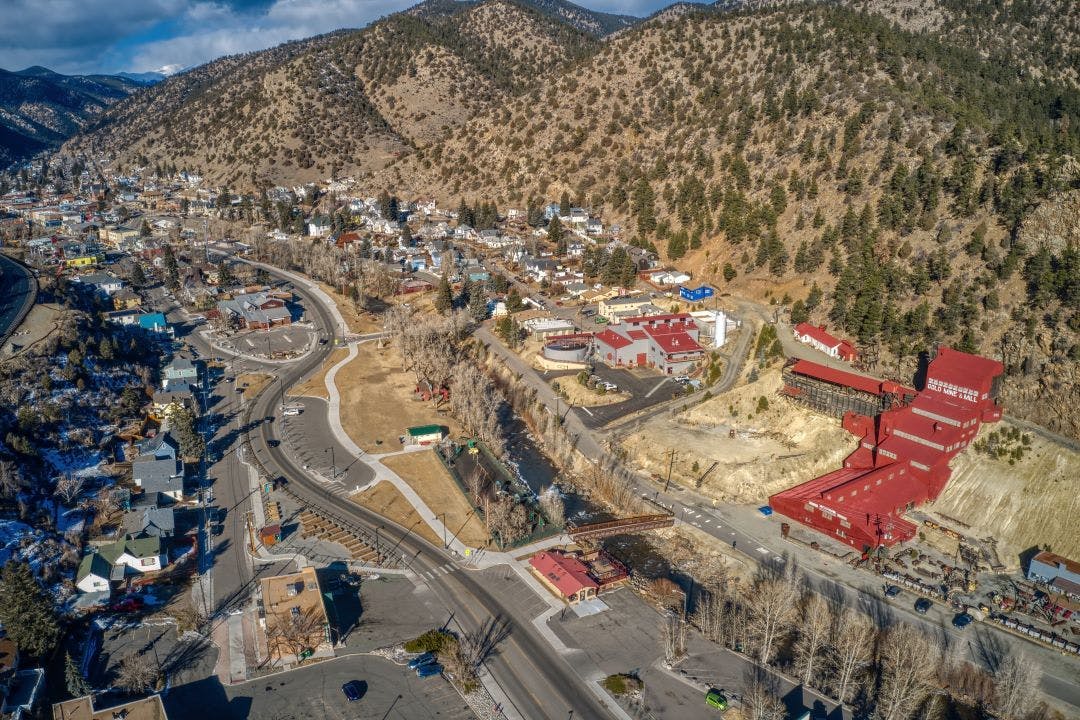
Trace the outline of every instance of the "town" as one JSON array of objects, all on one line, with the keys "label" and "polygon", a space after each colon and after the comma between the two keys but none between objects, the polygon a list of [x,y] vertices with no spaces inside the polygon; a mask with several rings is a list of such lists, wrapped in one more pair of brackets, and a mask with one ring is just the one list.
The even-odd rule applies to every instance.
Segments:
[{"label": "town", "polygon": [[[5,445],[47,483],[5,460],[5,607],[33,598],[40,610],[22,620],[5,610],[5,715],[32,717],[58,676],[72,697],[52,706],[55,718],[182,717],[215,702],[222,717],[250,683],[271,683],[252,698],[252,717],[275,698],[313,711],[354,701],[405,717],[541,717],[554,682],[579,717],[628,717],[674,704],[680,717],[854,716],[866,693],[872,638],[915,656],[921,684],[896,693],[901,704],[938,682],[929,654],[956,652],[947,682],[956,703],[968,703],[988,675],[1023,706],[1035,702],[1039,679],[1076,673],[1075,610],[1080,602],[1080,565],[1050,551],[1015,554],[930,506],[949,484],[951,458],[988,442],[981,425],[1001,423],[1001,363],[942,346],[928,359],[922,380],[869,376],[854,343],[785,310],[729,296],[623,239],[621,229],[566,199],[519,209],[372,196],[347,179],[239,196],[188,176],[81,172],[80,192],[12,190],[2,197],[5,283],[26,288],[8,302],[2,359],[13,419]],[[711,481],[742,461],[743,442],[761,443],[770,410],[829,426],[842,466],[761,483],[737,502]],[[711,449],[688,466],[695,445],[673,440],[654,468],[633,437],[672,431],[694,412]],[[1022,456],[1032,437],[1010,430],[990,433],[996,451]],[[1005,658],[988,669],[966,638],[995,643]],[[329,675],[342,689],[312,696],[310,679]],[[545,663],[542,676],[522,677],[518,657]],[[946,636],[944,650],[921,636],[919,626]],[[903,617],[902,625],[884,626],[874,615]],[[649,641],[625,643],[625,626]],[[1074,701],[1044,684],[1055,703]]]},{"label": "town", "polygon": [[0,720],[347,720],[1064,720],[1080,715],[1080,197],[1080,19],[1076,2],[835,1],[418,0],[237,0],[85,3],[6,2],[0,28]]}]

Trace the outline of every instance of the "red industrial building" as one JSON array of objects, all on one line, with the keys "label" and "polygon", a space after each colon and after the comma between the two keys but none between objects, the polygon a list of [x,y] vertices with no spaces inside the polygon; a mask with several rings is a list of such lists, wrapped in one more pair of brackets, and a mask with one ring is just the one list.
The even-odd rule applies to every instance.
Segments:
[{"label": "red industrial building", "polygon": [[[778,512],[863,551],[912,539],[917,527],[901,516],[913,507],[939,497],[951,473],[948,462],[974,439],[982,423],[999,421],[1002,412],[997,402],[1002,365],[995,361],[943,347],[929,363],[924,389],[918,392],[892,382],[875,380],[799,360],[791,369],[796,375],[869,397],[877,395],[882,410],[873,415],[848,411],[843,414],[843,427],[861,439],[858,447],[845,461],[842,468],[770,497],[770,505]],[[784,393],[797,397],[806,388],[787,386]]]},{"label": "red industrial building", "polygon": [[794,335],[796,339],[817,349],[832,357],[851,362],[857,358],[857,352],[853,344],[849,341],[837,338],[827,332],[823,326],[815,326],[803,321],[794,327]]}]

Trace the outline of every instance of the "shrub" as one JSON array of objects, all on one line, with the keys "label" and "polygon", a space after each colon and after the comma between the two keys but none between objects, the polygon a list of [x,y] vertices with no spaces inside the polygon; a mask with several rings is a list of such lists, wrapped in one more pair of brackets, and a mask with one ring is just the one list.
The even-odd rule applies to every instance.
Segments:
[{"label": "shrub", "polygon": [[454,636],[447,631],[434,629],[426,632],[414,639],[407,641],[404,645],[404,649],[408,652],[412,653],[431,652],[438,653],[446,646],[448,642],[454,640]]},{"label": "shrub", "polygon": [[605,678],[602,683],[603,687],[612,694],[616,696],[621,696],[638,690],[642,687],[642,683],[640,679],[632,675],[624,674],[612,674]]}]

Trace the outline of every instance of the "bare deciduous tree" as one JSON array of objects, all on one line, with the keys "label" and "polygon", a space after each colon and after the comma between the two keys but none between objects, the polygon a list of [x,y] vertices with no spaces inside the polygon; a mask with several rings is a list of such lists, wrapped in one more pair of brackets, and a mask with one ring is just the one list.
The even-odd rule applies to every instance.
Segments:
[{"label": "bare deciduous tree", "polygon": [[1040,685],[1042,672],[1038,664],[1031,661],[1023,654],[1011,654],[1000,662],[993,677],[997,687],[992,702],[999,715],[1011,720],[1025,717],[1034,708],[1037,689]]},{"label": "bare deciduous tree", "polygon": [[290,654],[299,659],[299,655],[305,651],[313,649],[322,643],[325,638],[325,626],[322,615],[312,607],[297,613],[291,613],[288,618],[276,617],[267,622],[267,641],[270,654],[280,659]]},{"label": "bare deciduous tree", "polygon": [[744,696],[745,717],[749,720],[783,720],[786,716],[786,708],[779,698],[763,683],[755,680],[749,687]]},{"label": "bare deciduous tree", "polygon": [[565,505],[561,495],[555,486],[550,486],[540,494],[539,499],[540,507],[549,523],[557,527],[561,527],[565,525]]},{"label": "bare deciduous tree", "polygon": [[142,693],[154,689],[160,676],[160,669],[154,659],[140,654],[132,654],[123,658],[117,672],[116,686],[134,693]]},{"label": "bare deciduous tree", "polygon": [[804,598],[802,609],[802,620],[799,626],[799,635],[795,643],[796,666],[801,672],[802,682],[806,685],[814,685],[815,670],[819,669],[817,661],[828,640],[833,621],[833,613],[827,601],[817,592],[808,592]]},{"label": "bare deciduous tree", "polygon": [[751,586],[749,595],[746,600],[750,611],[750,621],[749,630],[757,649],[757,660],[766,665],[770,660],[777,642],[790,628],[796,615],[799,593],[795,579],[789,576],[760,579]]},{"label": "bare deciduous tree", "polygon": [[668,613],[662,621],[661,629],[666,663],[671,664],[683,658],[686,654],[687,624],[681,614],[673,613]]},{"label": "bare deciduous tree", "polygon": [[85,483],[85,479],[80,476],[76,476],[69,473],[65,473],[58,478],[54,494],[59,497],[65,504],[70,505],[78,496],[81,492]]},{"label": "bare deciduous tree", "polygon": [[872,641],[874,633],[873,625],[869,617],[853,608],[846,608],[839,616],[831,643],[833,651],[830,657],[830,666],[835,682],[836,696],[843,701],[848,701],[856,686],[857,674],[870,662],[872,651]]},{"label": "bare deciduous tree", "polygon": [[906,624],[899,624],[888,631],[882,641],[880,658],[881,688],[878,694],[876,716],[882,720],[901,720],[909,717],[932,689],[941,651],[939,644],[916,628]]}]

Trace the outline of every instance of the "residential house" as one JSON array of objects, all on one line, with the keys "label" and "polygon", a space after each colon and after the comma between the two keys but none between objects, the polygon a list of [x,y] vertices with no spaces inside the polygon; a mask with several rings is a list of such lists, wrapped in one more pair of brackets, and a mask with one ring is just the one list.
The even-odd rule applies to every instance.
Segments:
[{"label": "residential house", "polygon": [[168,431],[161,431],[155,435],[135,443],[138,459],[168,459],[177,460],[179,455],[179,445]]},{"label": "residential house", "polygon": [[543,212],[544,221],[549,221],[555,217],[560,215],[560,204],[557,202],[553,202],[544,207]]},{"label": "residential house", "polygon": [[332,223],[329,217],[325,216],[317,216],[310,219],[307,224],[307,235],[319,238],[328,236],[332,229]]},{"label": "residential house", "polygon": [[104,313],[104,318],[111,323],[123,326],[133,326],[138,325],[139,319],[144,314],[139,308],[132,309],[118,310]]},{"label": "residential house", "polygon": [[111,579],[121,580],[128,575],[159,571],[167,566],[168,562],[162,546],[162,539],[157,536],[147,536],[127,535],[123,539],[100,547],[97,553],[111,564]]},{"label": "residential house", "polygon": [[295,664],[309,657],[328,657],[333,655],[333,644],[331,640],[331,629],[318,576],[314,568],[309,565],[298,572],[262,579],[260,583],[264,616],[262,624],[266,634],[266,644],[271,659],[277,664]]},{"label": "residential house", "polygon": [[169,538],[175,534],[175,511],[171,508],[163,508],[155,506],[149,506],[142,511],[139,531],[141,535]]},{"label": "residential house", "polygon": [[124,281],[116,276],[106,272],[96,272],[78,277],[74,279],[81,284],[93,288],[100,293],[110,297],[119,292],[124,286]]},{"label": "residential house", "polygon": [[563,291],[568,295],[574,298],[578,298],[584,293],[589,290],[589,285],[580,281],[572,282],[566,283],[563,287]]},{"label": "residential house", "polygon": [[163,313],[159,312],[138,315],[137,324],[144,331],[167,335],[173,337],[174,331],[168,323]]},{"label": "residential house", "polygon": [[197,365],[189,359],[184,357],[176,357],[163,370],[163,376],[162,385],[163,389],[169,389],[169,386],[178,383],[185,383],[191,386],[198,386],[199,382]]},{"label": "residential house", "polygon": [[552,259],[528,257],[522,260],[521,264],[525,273],[536,280],[537,282],[541,282],[545,279],[550,280],[558,267],[558,263]]},{"label": "residential house", "polygon": [[138,309],[141,304],[141,296],[129,288],[122,288],[112,296],[114,310],[118,311]]},{"label": "residential house", "polygon": [[588,236],[595,237],[601,235],[604,229],[603,223],[598,219],[590,218],[585,224],[585,232]]},{"label": "residential house", "polygon": [[104,240],[109,244],[116,249],[124,249],[139,238],[139,230],[133,227],[122,225],[106,228],[104,234]]},{"label": "residential house", "polygon": [[847,361],[854,361],[858,354],[852,343],[835,337],[826,331],[824,326],[815,326],[804,322],[797,324],[794,328],[794,336],[798,341],[811,346],[831,357]]},{"label": "residential house", "polygon": [[174,501],[182,501],[184,486],[184,465],[178,460],[169,458],[155,459],[136,460],[132,464],[132,474],[133,482],[147,494],[157,493],[159,497],[163,496]]},{"label": "residential house", "polygon": [[166,419],[179,409],[185,408],[195,413],[199,412],[199,407],[194,389],[185,382],[178,381],[168,383],[166,390],[155,391],[152,396],[152,407],[153,413],[157,418]]},{"label": "residential house", "polygon": [[17,671],[9,682],[0,711],[6,720],[28,720],[37,716],[36,708],[43,692],[45,683],[45,674],[43,668],[30,668]]},{"label": "residential house", "polygon": [[91,552],[83,557],[76,574],[76,586],[82,593],[104,593],[108,595],[111,591],[110,581],[112,576],[112,565],[100,552]]},{"label": "residential house", "polygon": [[[95,695],[88,695],[52,705],[52,720],[169,720],[166,710],[160,695],[152,695],[148,697],[100,709],[95,709]],[[101,702],[106,702],[105,696],[97,696]]]},{"label": "residential house", "polygon": [[619,311],[634,311],[651,303],[651,298],[645,295],[635,295],[633,296],[620,296],[601,300],[598,304],[598,316],[606,319],[610,322],[617,322],[619,318],[616,314]]}]

